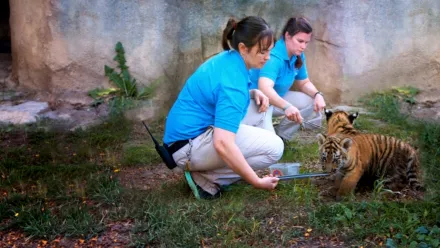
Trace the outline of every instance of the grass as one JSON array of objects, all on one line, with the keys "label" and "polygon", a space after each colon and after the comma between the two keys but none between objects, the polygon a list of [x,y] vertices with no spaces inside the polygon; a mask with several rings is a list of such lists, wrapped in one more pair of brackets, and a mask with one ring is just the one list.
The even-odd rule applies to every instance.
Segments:
[{"label": "grass", "polygon": [[314,161],[318,159],[319,155],[317,152],[318,148],[318,146],[317,142],[306,144],[301,144],[301,141],[298,139],[292,139],[294,140],[288,142],[285,146],[285,151],[281,160],[280,159],[281,162],[302,161]]},{"label": "grass", "polygon": [[[129,240],[128,246],[137,247],[219,247],[273,247],[306,246],[322,237],[322,242],[330,242],[331,236],[345,242],[342,246],[352,246],[425,247],[438,247],[440,236],[440,200],[439,195],[440,127],[439,123],[424,123],[396,114],[401,100],[394,91],[367,96],[363,103],[374,115],[360,115],[355,125],[360,130],[396,136],[413,144],[420,151],[427,191],[423,201],[387,200],[384,196],[379,182],[374,190],[363,197],[356,195],[343,202],[328,201],[320,196],[320,189],[310,180],[287,181],[280,183],[275,191],[260,191],[244,183],[233,185],[221,198],[210,201],[196,201],[186,189],[184,181],[168,182],[154,190],[126,189],[118,180],[118,171],[135,166],[153,167],[160,161],[146,132],[134,124],[121,119],[113,119],[93,129],[64,133],[38,125],[17,127],[5,126],[0,128],[1,143],[0,166],[0,232],[20,231],[30,238],[50,240],[60,236],[89,240],[106,233],[107,227],[120,222],[132,223],[126,235]],[[287,143],[282,162],[317,163],[318,155],[316,142],[303,142],[299,139]],[[163,119],[150,125],[156,137],[160,137],[163,132]]]},{"label": "grass", "polygon": [[[116,118],[87,131],[78,130],[70,133],[61,133],[55,130],[43,130],[39,125],[23,126],[12,129],[8,127],[3,127],[1,132],[2,138],[2,153],[0,163],[0,193],[2,194],[0,219],[1,225],[0,230],[18,229],[33,237],[52,238],[61,234],[69,236],[82,236],[94,234],[102,230],[103,224],[99,222],[102,214],[99,210],[100,205],[116,203],[122,190],[112,172],[115,161],[111,160],[106,154],[117,154],[122,142],[126,141],[131,130],[125,120]],[[89,207],[86,203],[91,201],[97,202]]]},{"label": "grass", "polygon": [[152,165],[157,164],[161,162],[161,158],[160,157],[153,146],[149,144],[129,144],[131,145],[127,145],[124,149],[123,156],[123,163],[126,165],[134,166],[139,165]]},{"label": "grass", "polygon": [[[317,208],[313,215],[310,216],[310,221],[327,235],[331,235],[338,234],[350,240],[363,240],[377,236],[382,236],[386,239],[393,239],[398,240],[399,236],[412,241],[417,240],[417,228],[424,226],[430,226],[434,228],[438,223],[440,215],[438,214],[439,206],[432,202],[414,202],[410,203],[392,202],[367,202],[344,203],[339,203],[328,206],[324,205]],[[440,237],[436,233],[436,238]]]}]

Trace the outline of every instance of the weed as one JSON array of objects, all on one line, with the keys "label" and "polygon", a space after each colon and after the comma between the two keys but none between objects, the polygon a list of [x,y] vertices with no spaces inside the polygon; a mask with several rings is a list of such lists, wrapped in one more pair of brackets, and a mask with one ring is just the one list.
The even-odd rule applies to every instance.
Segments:
[{"label": "weed", "polygon": [[119,73],[112,67],[105,65],[104,70],[105,74],[116,87],[117,88],[99,89],[95,89],[89,92],[89,94],[94,100],[92,106],[98,105],[107,101],[111,102],[110,103],[111,114],[120,114],[126,110],[136,106],[136,100],[146,100],[152,98],[157,86],[157,82],[150,84],[150,86],[138,89],[137,80],[131,76],[128,70],[129,68],[126,63],[125,50],[121,42],[118,42],[115,47],[116,56],[112,59],[118,63],[117,68],[119,68]]},{"label": "weed", "polygon": [[117,180],[114,179],[112,173],[101,173],[103,174],[93,175],[93,174],[89,176],[87,182],[86,193],[91,199],[107,204],[115,204],[118,200],[121,193],[121,188]]},{"label": "weed", "polygon": [[392,92],[396,94],[400,99],[411,104],[415,104],[415,98],[414,98],[420,91],[419,89],[411,86],[407,86],[405,87],[394,87],[392,90]]},{"label": "weed", "polygon": [[58,229],[59,225],[57,222],[57,220],[51,212],[44,208],[44,203],[38,202],[40,203],[30,207],[23,207],[20,212],[16,212],[18,219],[15,224],[21,226],[24,232],[31,236],[48,238],[52,238],[59,234]]},{"label": "weed", "polygon": [[76,203],[63,208],[58,219],[63,222],[60,225],[61,229],[59,231],[67,236],[80,236],[84,237],[96,235],[98,232],[103,230],[102,224],[97,221],[94,216],[90,214],[90,209],[84,204]]},{"label": "weed", "polygon": [[[420,226],[415,230],[411,236],[405,235],[401,233],[398,233],[391,238],[387,238],[387,247],[391,247],[391,248],[404,246],[405,247],[440,247],[440,228],[435,224],[430,230],[424,226]],[[414,232],[416,237],[410,237],[414,235]]]},{"label": "weed", "polygon": [[399,192],[395,192],[389,189],[386,189],[385,186],[385,180],[383,179],[378,179],[374,181],[374,185],[372,194],[372,198],[377,201],[382,200],[384,200],[387,195],[397,194]]}]

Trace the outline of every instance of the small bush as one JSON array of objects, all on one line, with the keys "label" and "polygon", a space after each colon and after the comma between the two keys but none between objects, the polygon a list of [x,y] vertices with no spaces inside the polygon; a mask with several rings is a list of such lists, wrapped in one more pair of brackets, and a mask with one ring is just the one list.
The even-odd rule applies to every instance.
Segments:
[{"label": "small bush", "polygon": [[118,42],[115,47],[116,56],[112,59],[118,63],[117,67],[119,70],[119,73],[115,68],[105,65],[104,70],[105,74],[109,79],[117,88],[110,88],[104,89],[98,88],[89,92],[89,94],[95,101],[91,104],[94,106],[98,105],[107,101],[109,102],[112,115],[113,114],[119,114],[136,106],[136,100],[146,100],[152,97],[156,89],[157,84],[156,82],[147,87],[139,88],[136,79],[130,75],[126,62],[125,54],[125,50],[121,42]]}]

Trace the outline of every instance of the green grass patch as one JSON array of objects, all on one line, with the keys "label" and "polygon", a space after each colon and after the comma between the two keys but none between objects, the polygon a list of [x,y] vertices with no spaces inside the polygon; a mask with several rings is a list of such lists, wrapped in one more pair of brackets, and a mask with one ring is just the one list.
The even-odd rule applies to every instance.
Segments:
[{"label": "green grass patch", "polygon": [[195,202],[188,192],[182,191],[183,185],[179,183],[172,185],[164,185],[165,191],[153,192],[143,199],[142,204],[134,215],[136,222],[134,230],[135,236],[132,244],[139,246],[158,245],[176,247],[188,247],[199,246],[202,242],[207,245],[234,247],[251,246],[266,244],[273,244],[288,245],[291,239],[302,236],[304,230],[298,231],[293,226],[303,225],[307,217],[303,207],[314,207],[317,203],[317,189],[307,180],[293,181],[280,184],[278,189],[272,192],[257,190],[246,184],[232,185],[227,193],[217,200]]},{"label": "green grass patch", "polygon": [[123,119],[116,117],[88,130],[76,130],[72,132],[61,132],[49,126],[42,128],[41,123],[16,127],[4,126],[0,127],[1,142],[0,147],[2,151],[0,158],[0,217],[1,229],[18,229],[23,231],[31,237],[52,238],[58,235],[85,237],[97,233],[103,229],[103,221],[109,220],[103,212],[102,207],[112,208],[119,200],[122,190],[112,171],[121,156],[119,151],[131,132],[132,124]]},{"label": "green grass patch", "polygon": [[[440,222],[440,205],[430,202],[415,202],[411,203],[391,202],[355,202],[353,203],[340,203],[329,205],[322,205],[310,214],[310,221],[316,227],[325,235],[333,235],[338,234],[348,240],[364,240],[370,237],[384,237],[384,239],[391,239],[396,243],[405,247],[414,241],[418,244],[422,242],[417,231],[420,227],[437,230],[437,226]],[[433,244],[440,238],[439,233],[432,233]]]},{"label": "green grass patch", "polygon": [[137,145],[129,145],[124,148],[123,159],[123,164],[127,166],[142,165],[152,165],[157,164],[161,162],[161,158],[160,157],[155,149],[153,144],[141,144]]},{"label": "green grass patch", "polygon": [[[319,157],[318,148],[318,142],[308,143],[301,143],[301,139],[297,138],[285,143],[285,149],[282,157],[279,163],[298,162],[302,165],[315,161],[318,161]],[[301,172],[305,172],[303,170],[304,166],[300,167]]]}]

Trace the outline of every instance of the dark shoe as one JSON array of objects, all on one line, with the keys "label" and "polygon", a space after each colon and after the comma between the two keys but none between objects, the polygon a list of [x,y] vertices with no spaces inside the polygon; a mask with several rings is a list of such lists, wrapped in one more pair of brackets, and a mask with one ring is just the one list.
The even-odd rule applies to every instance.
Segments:
[{"label": "dark shoe", "polygon": [[221,195],[221,190],[220,190],[214,195],[212,195],[208,192],[207,192],[200,187],[201,186],[196,185],[196,187],[197,187],[200,198],[201,199],[210,200],[219,198]]}]

